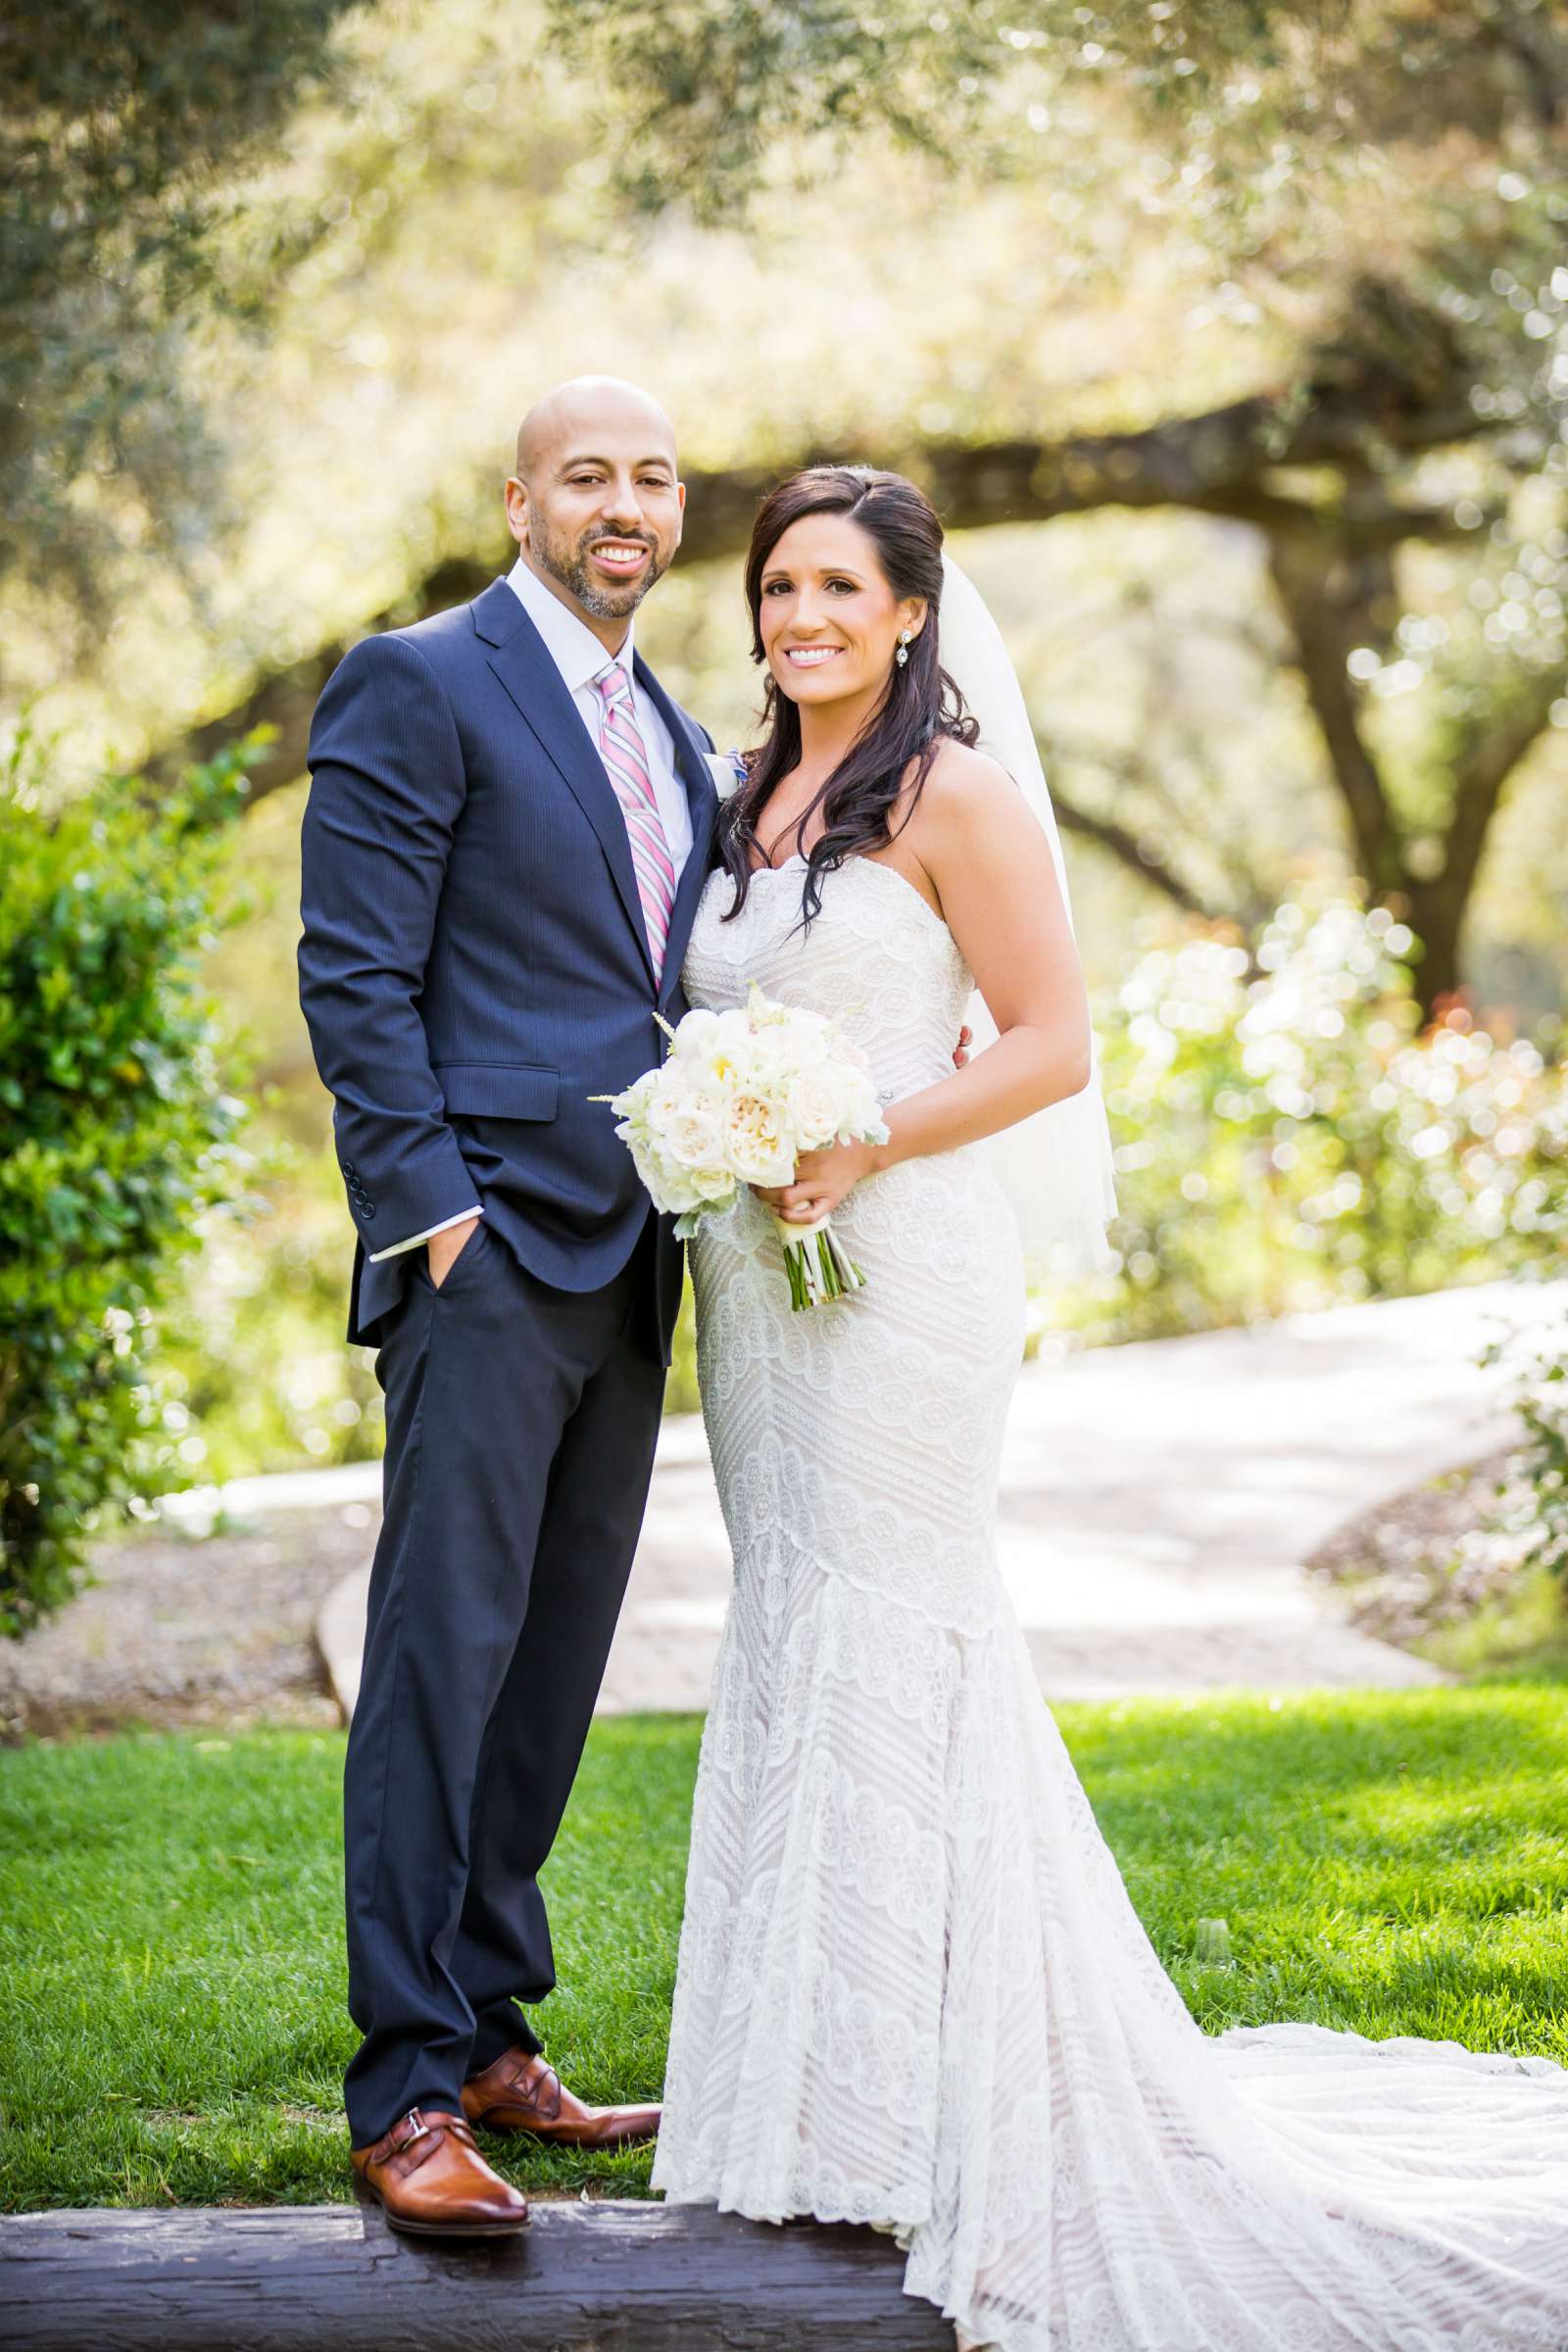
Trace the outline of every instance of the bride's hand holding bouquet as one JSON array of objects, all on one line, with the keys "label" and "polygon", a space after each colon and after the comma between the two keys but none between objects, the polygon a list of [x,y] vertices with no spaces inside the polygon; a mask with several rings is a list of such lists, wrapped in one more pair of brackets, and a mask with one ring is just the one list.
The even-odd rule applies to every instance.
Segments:
[{"label": "bride's hand holding bouquet", "polygon": [[832,1215],[855,1186],[883,1166],[880,1145],[865,1141],[854,1141],[802,1152],[797,1158],[792,1181],[782,1186],[758,1185],[753,1188],[777,1218],[793,1230]]},{"label": "bride's hand holding bouquet", "polygon": [[864,1286],[864,1276],[841,1249],[830,1216],[855,1182],[875,1167],[874,1148],[889,1140],[871,1074],[837,1023],[811,1011],[777,1004],[754,986],[745,1007],[689,1011],[669,1035],[668,1056],[609,1102],[641,1179],[660,1210],[676,1215],[676,1235],[689,1239],[703,1215],[728,1208],[740,1184],[752,1186],[771,1208],[780,1238],[793,1308],[814,1305]]}]

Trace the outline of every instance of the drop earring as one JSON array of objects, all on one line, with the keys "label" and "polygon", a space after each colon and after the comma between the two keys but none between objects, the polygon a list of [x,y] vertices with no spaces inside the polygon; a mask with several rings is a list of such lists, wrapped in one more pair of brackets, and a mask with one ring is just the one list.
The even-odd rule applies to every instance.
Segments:
[{"label": "drop earring", "polygon": [[905,628],[900,635],[894,660],[901,668],[906,664],[908,658],[907,648],[911,640],[911,632]]}]

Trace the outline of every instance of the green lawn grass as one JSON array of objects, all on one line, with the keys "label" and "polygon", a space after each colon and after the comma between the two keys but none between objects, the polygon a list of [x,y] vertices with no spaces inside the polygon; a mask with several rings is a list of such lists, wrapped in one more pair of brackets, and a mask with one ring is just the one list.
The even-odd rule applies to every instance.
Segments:
[{"label": "green lawn grass", "polygon": [[[87,2203],[339,2199],[350,2192],[338,2081],[354,2040],[345,2013],[337,1846],[342,1739],[264,1732],[228,1740],[151,1736],[15,1750],[0,1756],[0,2195],[9,2209]],[[1206,2029],[1286,2016],[1568,2057],[1568,1715],[1560,1684],[1496,1683],[1446,1691],[1129,1703],[1059,1711],[1073,1754],[1161,1956]],[[548,1880],[562,1988],[539,2015],[554,2060],[589,2097],[649,2097],[660,2087],[698,1728],[690,1719],[651,1718],[599,1724]],[[532,2189],[636,2191],[647,2185],[647,2151],[598,2158],[500,2149],[502,2167]],[[1215,1915],[1229,1921],[1234,1965],[1204,1966],[1194,1957],[1196,1921]]]}]

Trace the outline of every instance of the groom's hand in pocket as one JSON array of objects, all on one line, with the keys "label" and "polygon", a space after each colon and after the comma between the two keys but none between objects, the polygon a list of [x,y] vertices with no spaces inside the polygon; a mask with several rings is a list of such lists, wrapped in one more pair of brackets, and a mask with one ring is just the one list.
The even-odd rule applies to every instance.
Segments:
[{"label": "groom's hand in pocket", "polygon": [[434,1287],[439,1290],[451,1268],[480,1222],[475,1215],[433,1236],[426,1245],[428,1268]]}]

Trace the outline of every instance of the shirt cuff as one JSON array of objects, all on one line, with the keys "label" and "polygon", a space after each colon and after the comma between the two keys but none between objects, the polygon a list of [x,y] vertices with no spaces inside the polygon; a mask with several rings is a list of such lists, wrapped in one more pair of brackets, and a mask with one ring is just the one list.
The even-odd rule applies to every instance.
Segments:
[{"label": "shirt cuff", "polygon": [[433,1236],[474,1217],[483,1217],[482,1207],[476,1206],[441,1221],[436,1225],[375,1252],[368,1254],[368,1262],[376,1263],[412,1250],[425,1243]]}]

